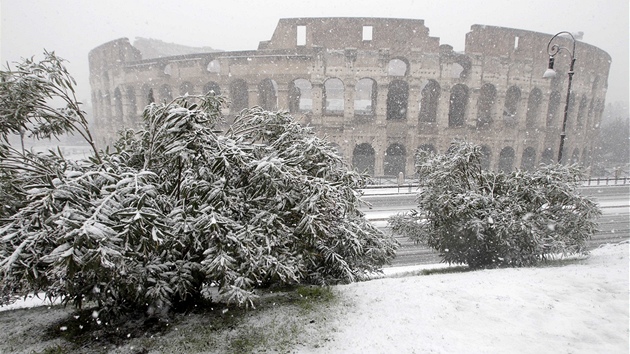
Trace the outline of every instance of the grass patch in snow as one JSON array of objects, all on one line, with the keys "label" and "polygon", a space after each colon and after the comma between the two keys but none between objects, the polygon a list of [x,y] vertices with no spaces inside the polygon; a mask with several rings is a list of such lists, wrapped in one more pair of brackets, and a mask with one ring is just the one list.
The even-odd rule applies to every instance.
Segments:
[{"label": "grass patch in snow", "polygon": [[0,353],[168,353],[248,353],[270,351],[280,353],[292,352],[297,348],[318,348],[328,341],[333,328],[330,308],[338,302],[332,287],[298,286],[263,293],[256,309],[245,309],[219,304],[214,304],[177,313],[166,320],[159,320],[139,314],[130,314],[124,322],[110,323],[90,309],[73,312],[60,306],[0,312],[0,326],[5,326],[4,334],[0,334]]}]

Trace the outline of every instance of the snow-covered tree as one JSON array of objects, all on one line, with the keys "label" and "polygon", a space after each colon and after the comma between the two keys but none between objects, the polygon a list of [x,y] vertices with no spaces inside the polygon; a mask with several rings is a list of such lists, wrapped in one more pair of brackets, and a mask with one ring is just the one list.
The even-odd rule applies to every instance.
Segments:
[{"label": "snow-covered tree", "polygon": [[[375,271],[394,258],[397,242],[367,222],[358,207],[365,178],[348,168],[330,144],[296,122],[287,113],[263,111],[259,108],[245,109],[225,132],[218,131],[224,99],[210,93],[202,96],[187,96],[168,103],[148,105],[143,112],[144,130],[123,132],[111,152],[103,152],[88,160],[72,162],[55,153],[15,157],[16,151],[8,147],[0,160],[0,167],[12,171],[7,180],[13,183],[17,179],[30,182],[18,184],[25,201],[2,218],[0,225],[0,284],[4,299],[37,291],[80,307],[87,302],[96,303],[100,309],[113,314],[131,309],[143,309],[155,315],[165,314],[174,306],[200,299],[206,287],[218,286],[220,300],[246,306],[254,305],[256,289],[276,284],[351,282]],[[2,102],[3,119],[13,122],[9,115],[15,102]],[[3,81],[14,81],[12,72],[3,72]],[[55,91],[60,84],[53,76],[50,90]]]},{"label": "snow-covered tree", "polygon": [[581,172],[576,166],[545,165],[532,172],[518,170],[510,173],[485,171],[481,167],[482,149],[470,143],[456,142],[443,155],[420,152],[417,158],[416,168],[423,186],[419,192],[417,209],[391,218],[389,222],[395,232],[427,244],[441,253],[445,262],[466,264],[473,268],[493,266],[515,266],[532,265],[544,260],[551,254],[563,253],[567,254],[585,252],[585,241],[591,237],[596,230],[595,218],[602,214],[594,202],[578,193]]}]

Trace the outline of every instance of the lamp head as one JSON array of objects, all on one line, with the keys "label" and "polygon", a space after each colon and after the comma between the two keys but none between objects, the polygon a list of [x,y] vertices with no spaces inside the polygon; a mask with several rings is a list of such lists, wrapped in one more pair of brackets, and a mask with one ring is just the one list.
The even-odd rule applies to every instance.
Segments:
[{"label": "lamp head", "polygon": [[548,69],[544,72],[543,77],[544,78],[552,78],[556,76],[556,72],[553,68],[555,59],[554,56],[550,56],[549,59]]},{"label": "lamp head", "polygon": [[548,68],[544,73],[542,77],[545,78],[554,78],[556,75],[557,74],[555,70],[553,69]]}]

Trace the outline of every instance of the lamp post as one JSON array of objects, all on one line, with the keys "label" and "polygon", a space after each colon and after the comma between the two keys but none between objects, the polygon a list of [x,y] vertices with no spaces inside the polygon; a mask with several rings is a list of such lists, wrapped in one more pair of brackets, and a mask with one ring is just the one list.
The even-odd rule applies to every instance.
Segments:
[{"label": "lamp post", "polygon": [[[565,31],[561,31],[553,36],[550,40],[547,46],[547,51],[549,55],[549,61],[548,68],[543,75],[543,78],[552,78],[556,76],[556,71],[553,69],[554,65],[555,57],[562,49],[568,52],[570,56],[570,67],[568,73],[568,83],[566,99],[564,110],[563,122],[558,155],[558,163],[561,163],[563,155],[563,151],[566,134],[566,129],[568,114],[570,100],[570,96],[573,74],[574,76],[575,53],[576,41],[573,35],[569,32]],[[559,35],[569,35],[572,41],[572,49],[555,44],[551,44]]]}]

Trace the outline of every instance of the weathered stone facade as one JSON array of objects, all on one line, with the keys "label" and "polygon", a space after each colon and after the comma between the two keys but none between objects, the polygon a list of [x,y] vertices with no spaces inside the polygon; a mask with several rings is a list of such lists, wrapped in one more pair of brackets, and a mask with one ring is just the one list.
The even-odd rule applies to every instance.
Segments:
[{"label": "weathered stone facade", "polygon": [[[89,53],[90,76],[96,128],[100,144],[109,144],[119,129],[140,124],[142,110],[151,98],[161,102],[183,94],[200,94],[213,90],[226,96],[232,103],[226,115],[234,115],[245,107],[257,105],[270,110],[288,110],[303,123],[312,125],[319,135],[329,137],[353,166],[376,175],[414,174],[413,157],[417,148],[444,152],[455,138],[463,138],[482,145],[486,156],[484,167],[497,170],[529,169],[541,162],[555,161],[557,155],[565,103],[569,61],[568,55],[560,54],[556,57],[557,77],[551,80],[541,78],[548,64],[547,44],[552,35],[516,29],[474,25],[466,36],[465,52],[459,53],[430,35],[422,20],[366,18],[294,18],[280,20],[271,40],[260,42],[258,50],[208,53],[143,60],[141,53],[125,38],[102,44]],[[607,53],[594,46],[578,42],[564,154],[565,159],[590,164],[603,109],[611,58]],[[570,46],[570,40],[559,38],[563,45]]]}]

